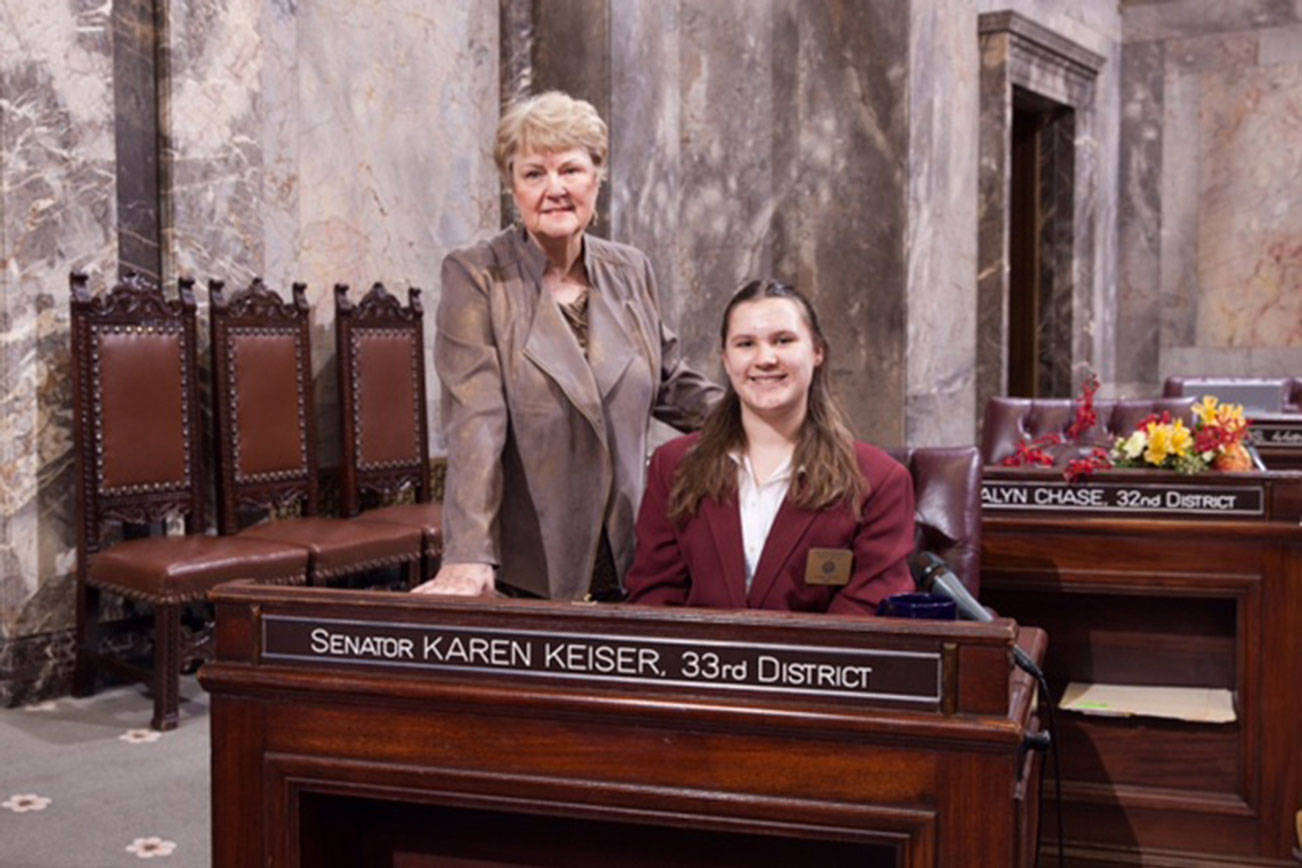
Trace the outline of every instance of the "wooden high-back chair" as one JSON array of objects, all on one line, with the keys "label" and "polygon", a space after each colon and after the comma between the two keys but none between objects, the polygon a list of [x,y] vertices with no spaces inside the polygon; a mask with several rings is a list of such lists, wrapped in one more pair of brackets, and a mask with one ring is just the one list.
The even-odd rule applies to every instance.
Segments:
[{"label": "wooden high-back chair", "polygon": [[[73,694],[81,696],[93,693],[101,666],[152,682],[154,698],[153,728],[170,729],[177,725],[182,652],[180,610],[220,582],[239,578],[288,583],[305,581],[307,556],[300,548],[255,540],[236,540],[205,536],[204,465],[195,352],[195,303],[190,280],[181,280],[178,300],[167,301],[159,288],[131,274],[105,295],[91,296],[85,274],[73,274],[70,279],[74,430],[77,465],[77,653]],[[153,672],[100,653],[100,590],[107,590],[153,608]],[[154,536],[114,542],[111,532],[129,524],[153,528],[172,516],[184,517],[186,536]]]},{"label": "wooden high-back chair", "polygon": [[[431,502],[422,310],[419,289],[410,288],[406,307],[377,282],[356,306],[348,300],[348,286],[341,284],[335,286],[335,312],[340,410],[341,458],[341,498],[345,515],[396,524],[422,530],[422,574],[428,578],[437,567],[442,551],[442,504]],[[412,502],[385,505],[406,491],[410,491]]]},{"label": "wooden high-back chair", "polygon": [[[418,528],[318,516],[319,485],[309,343],[308,307],[303,284],[294,284],[292,301],[286,302],[255,278],[249,287],[227,298],[222,282],[210,281],[213,392],[218,434],[218,524],[222,533],[301,546],[309,551],[309,583],[316,584],[338,577],[390,566],[407,566],[409,583],[421,557],[422,535]],[[248,517],[281,511],[297,502],[300,517],[265,522],[240,530]]]}]

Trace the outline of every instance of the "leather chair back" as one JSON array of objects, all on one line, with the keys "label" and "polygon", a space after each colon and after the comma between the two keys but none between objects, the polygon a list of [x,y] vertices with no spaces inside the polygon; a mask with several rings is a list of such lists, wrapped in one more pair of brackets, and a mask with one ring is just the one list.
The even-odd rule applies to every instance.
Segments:
[{"label": "leather chair back", "polygon": [[[981,441],[981,456],[984,464],[995,464],[1015,452],[1019,444],[1051,434],[1065,435],[1076,419],[1076,401],[1066,398],[1031,399],[1027,398],[993,397],[986,404]],[[1193,397],[1169,397],[1171,398],[1098,400],[1093,403],[1099,421],[1074,442],[1045,450],[1060,464],[1089,453],[1096,447],[1110,448],[1118,437],[1130,434],[1146,416],[1170,411],[1172,417],[1182,419],[1191,426]]]},{"label": "leather chair back", "polygon": [[1302,412],[1302,378],[1277,378],[1191,377],[1173,376],[1165,380],[1163,393],[1167,396],[1189,396],[1197,400],[1208,394],[1214,395],[1221,401],[1242,404],[1249,415],[1256,413]]},{"label": "leather chair back", "polygon": [[309,338],[309,312],[304,284],[294,283],[291,302],[285,302],[256,278],[248,287],[227,298],[222,281],[209,281],[214,416],[218,433],[217,523],[222,534],[238,531],[242,513],[281,508],[297,502],[304,516],[317,513],[319,486]]},{"label": "leather chair back", "polygon": [[152,524],[172,515],[184,515],[188,532],[205,527],[201,438],[202,426],[197,385],[195,305],[192,280],[180,280],[177,301],[166,300],[159,286],[131,273],[104,295],[91,296],[86,274],[75,273],[70,278],[74,434],[77,474],[79,568],[104,545],[104,532],[114,523]]},{"label": "leather chair back", "polygon": [[410,288],[406,308],[379,283],[375,284],[356,306],[347,299],[348,286],[335,285],[336,337],[341,429],[341,497],[345,516],[357,515],[364,495],[385,501],[409,485],[419,503],[430,501],[428,436],[422,308],[419,289]]},{"label": "leather chair back", "polygon": [[887,450],[908,468],[914,480],[916,549],[931,551],[945,560],[974,596],[979,592],[981,515],[980,487],[981,475],[980,454],[975,447],[933,447]]}]

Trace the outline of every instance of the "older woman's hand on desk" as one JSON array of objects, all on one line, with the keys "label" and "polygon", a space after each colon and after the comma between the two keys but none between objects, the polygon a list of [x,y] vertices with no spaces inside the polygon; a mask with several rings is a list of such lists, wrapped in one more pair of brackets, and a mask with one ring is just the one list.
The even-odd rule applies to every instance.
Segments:
[{"label": "older woman's hand on desk", "polygon": [[473,563],[459,563],[442,566],[434,578],[412,589],[416,593],[474,596],[491,595],[494,590],[494,569],[491,564]]}]

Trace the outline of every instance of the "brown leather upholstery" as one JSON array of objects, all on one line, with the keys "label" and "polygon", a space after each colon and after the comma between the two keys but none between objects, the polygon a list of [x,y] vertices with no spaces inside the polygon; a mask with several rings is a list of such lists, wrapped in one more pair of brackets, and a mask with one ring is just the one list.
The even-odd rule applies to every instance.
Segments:
[{"label": "brown leather upholstery", "polygon": [[1250,416],[1253,412],[1276,413],[1302,413],[1302,377],[1283,378],[1189,377],[1174,376],[1165,380],[1163,392],[1165,396],[1190,396],[1196,400],[1207,394],[1214,395],[1222,401],[1242,404]]},{"label": "brown leather upholstery", "polygon": [[[311,378],[308,309],[304,284],[294,284],[292,301],[287,303],[257,280],[228,300],[219,281],[210,282],[214,396],[219,438],[218,519],[222,534],[299,546],[309,553],[309,580],[314,583],[383,566],[416,564],[423,551],[421,529],[318,516],[318,471]],[[242,519],[257,511],[273,512],[296,501],[302,516],[256,525],[241,531]]]},{"label": "brown leather upholstery", "polygon": [[[156,326],[103,327],[95,330],[95,372],[99,422],[103,439],[100,448],[101,485],[105,490],[130,489],[136,486],[160,486],[185,489],[188,479],[187,400],[192,399],[184,391],[184,349],[189,351],[180,328]],[[148,382],[151,388],[140,388]]]},{"label": "brown leather upholstery", "polygon": [[[109,532],[122,524],[152,525],[171,515],[183,516],[190,535],[205,528],[202,451],[195,356],[195,306],[191,281],[181,281],[179,301],[167,301],[158,288],[132,275],[104,296],[91,297],[84,274],[71,277],[71,306],[75,445],[78,465],[77,652],[74,693],[81,696],[93,692],[102,665],[153,681],[155,702],[152,726],[164,730],[176,726],[181,652],[180,607],[221,582],[238,577],[280,582],[305,582],[308,556],[299,548],[254,541],[223,540],[199,535],[150,537],[111,542]],[[154,608],[154,666],[150,674],[100,653],[99,591],[103,588]]]},{"label": "brown leather upholstery", "polygon": [[294,330],[279,330],[272,333],[233,332],[230,342],[230,372],[239,401],[232,405],[232,424],[235,430],[234,446],[236,478],[241,481],[257,481],[286,473],[301,476],[307,472],[307,428],[304,403],[296,395],[304,361]]},{"label": "brown leather upholstery", "polygon": [[307,516],[255,525],[241,532],[236,539],[257,539],[296,545],[309,550],[312,581],[316,583],[341,576],[382,567],[408,564],[420,557],[422,534],[419,528],[325,517]]},{"label": "brown leather upholstery", "polygon": [[306,552],[292,546],[238,538],[193,535],[176,537],[154,537],[126,540],[104,551],[91,556],[88,574],[91,582],[129,597],[149,602],[181,603],[204,598],[209,589],[222,582],[237,579],[251,579],[275,584],[302,583],[305,577],[307,560]]},{"label": "brown leather upholstery", "polygon": [[391,523],[423,530],[423,574],[431,575],[442,553],[442,505],[430,503],[429,465],[422,309],[419,290],[411,287],[405,308],[377,282],[356,306],[348,300],[346,284],[335,287],[341,434],[341,468],[342,500],[347,515],[358,515],[360,509],[392,500],[407,488],[417,503],[368,509],[357,517],[362,521]]},{"label": "brown leather upholstery", "polygon": [[981,515],[980,487],[981,467],[979,452],[975,447],[937,447],[887,450],[909,469],[914,481],[917,550],[933,552],[943,558],[974,595],[979,591]]},{"label": "brown leather upholstery", "polygon": [[441,557],[443,549],[442,522],[442,504],[437,502],[428,503],[401,504],[369,510],[360,514],[357,521],[392,523],[409,527],[416,527],[421,529],[423,537],[424,555],[435,560]]},{"label": "brown leather upholstery", "polygon": [[[1064,436],[1076,419],[1076,402],[1072,399],[1040,399],[997,397],[990,399],[986,406],[982,432],[981,453],[983,463],[994,464],[1015,452],[1019,444],[1053,433]],[[1151,414],[1167,412],[1191,425],[1193,397],[1180,398],[1096,400],[1095,407],[1098,423],[1085,432],[1075,442],[1045,449],[1060,464],[1088,454],[1096,447],[1111,448],[1117,437],[1130,434],[1144,418]]]}]

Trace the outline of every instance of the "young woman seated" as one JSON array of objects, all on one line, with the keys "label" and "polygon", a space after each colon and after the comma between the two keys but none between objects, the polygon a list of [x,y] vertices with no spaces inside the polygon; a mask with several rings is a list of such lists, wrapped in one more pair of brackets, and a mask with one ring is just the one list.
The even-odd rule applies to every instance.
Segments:
[{"label": "young woman seated", "polygon": [[914,546],[914,505],[911,477],[904,467],[881,450],[852,438],[827,383],[827,345],[810,302],[794,288],[773,280],[749,282],[730,299],[721,324],[722,359],[730,387],[699,433],[675,439],[654,452],[637,523],[635,561],[626,579],[630,603],[871,614],[884,597],[914,590],[906,560]]}]

